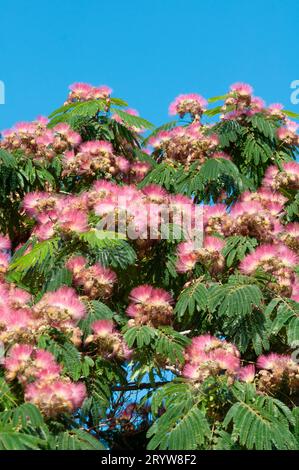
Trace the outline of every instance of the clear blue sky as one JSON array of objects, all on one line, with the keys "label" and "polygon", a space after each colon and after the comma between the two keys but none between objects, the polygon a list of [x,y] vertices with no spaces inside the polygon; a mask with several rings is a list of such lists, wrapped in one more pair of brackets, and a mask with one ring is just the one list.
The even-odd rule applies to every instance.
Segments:
[{"label": "clear blue sky", "polygon": [[262,96],[268,103],[282,101],[287,108],[299,112],[299,105],[295,106],[290,103],[290,83],[299,78],[299,47],[298,36],[299,0],[109,0],[38,0],[0,0],[0,26],[0,80],[4,81],[6,88],[6,105],[0,105],[0,129],[4,129],[21,120],[30,120],[41,114],[46,115],[61,104],[66,96],[68,84],[77,81],[86,81],[95,85],[106,84],[114,88],[114,95],[128,100],[131,107],[137,108],[142,115],[159,125],[166,120],[168,104],[178,93],[197,92],[207,97],[222,94],[233,81],[245,81],[253,85],[257,96]]}]

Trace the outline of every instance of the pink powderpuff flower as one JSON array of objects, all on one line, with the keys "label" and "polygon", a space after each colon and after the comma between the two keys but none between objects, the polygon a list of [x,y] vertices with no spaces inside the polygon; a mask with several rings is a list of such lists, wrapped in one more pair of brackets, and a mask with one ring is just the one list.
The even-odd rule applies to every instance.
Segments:
[{"label": "pink powderpuff flower", "polygon": [[33,229],[32,234],[36,236],[40,241],[48,240],[54,236],[55,232],[55,227],[54,223],[50,221],[40,225],[38,225]]},{"label": "pink powderpuff flower", "polygon": [[217,237],[210,236],[206,236],[204,239],[204,243],[203,245],[204,249],[205,249],[211,252],[219,252],[223,249],[225,245],[225,241]]},{"label": "pink powderpuff flower", "polygon": [[179,114],[182,118],[187,112],[194,116],[196,115],[201,116],[206,109],[207,104],[207,100],[198,94],[193,93],[191,94],[183,94],[176,97],[174,101],[170,104],[169,109],[169,114],[174,115]]},{"label": "pink powderpuff flower", "polygon": [[81,406],[86,396],[86,386],[82,383],[73,383],[73,382],[61,379],[57,379],[49,383],[48,382],[38,381],[27,385],[25,389],[25,400],[34,404],[39,407],[42,413],[49,417],[54,417],[62,413],[72,413]]},{"label": "pink powderpuff flower", "polygon": [[87,263],[87,259],[82,256],[76,256],[69,259],[66,264],[66,268],[74,274],[77,275],[84,269]]},{"label": "pink powderpuff flower", "polygon": [[265,108],[265,102],[262,98],[258,97],[252,97],[251,102],[251,112],[252,114],[260,112]]},{"label": "pink powderpuff flower", "polygon": [[240,362],[239,358],[229,352],[226,351],[219,348],[214,351],[210,354],[210,360],[214,361],[215,362],[219,365],[220,369],[229,371],[230,372],[235,372],[240,369],[239,368],[240,366]]},{"label": "pink powderpuff flower", "polygon": [[25,304],[29,303],[30,302],[32,298],[31,294],[24,290],[16,287],[12,289],[10,289],[9,296],[9,300],[10,304],[14,307],[21,307],[19,308],[26,306]]},{"label": "pink powderpuff flower", "polygon": [[278,245],[265,244],[260,246],[253,252],[248,255],[241,261],[240,266],[240,271],[246,274],[251,274],[260,266],[274,259],[280,260],[286,267],[293,268],[298,264],[299,259],[297,255],[292,251],[282,244]]},{"label": "pink powderpuff flower", "polygon": [[80,100],[81,99],[87,99],[88,95],[91,91],[92,90],[92,86],[86,83],[74,83],[69,86],[69,90],[70,89],[72,93],[71,96]]},{"label": "pink powderpuff flower", "polygon": [[93,183],[93,185],[90,191],[95,191],[100,198],[113,194],[116,190],[117,186],[116,184],[109,181],[103,180],[98,180]]},{"label": "pink powderpuff flower", "polygon": [[296,277],[296,280],[294,284],[292,286],[292,292],[291,299],[299,303],[299,282]]},{"label": "pink powderpuff flower", "polygon": [[94,87],[93,86],[92,95],[93,99],[105,99],[109,98],[112,93],[113,89],[106,85],[100,85],[102,86]]},{"label": "pink powderpuff flower", "polygon": [[[51,309],[54,310],[52,316],[53,320],[62,321],[69,319],[69,318],[75,321],[78,321],[84,317],[86,313],[86,310],[84,305],[79,299],[74,289],[69,287],[64,286],[53,292],[47,292],[42,298],[35,306],[35,311],[43,313],[43,310],[47,314],[51,313]],[[64,318],[65,315],[68,318]]]},{"label": "pink powderpuff flower", "polygon": [[50,211],[55,209],[57,202],[57,197],[49,193],[36,191],[36,192],[27,193],[23,200],[23,206],[28,215],[36,217],[40,211]]},{"label": "pink powderpuff flower", "polygon": [[117,156],[115,162],[116,165],[120,172],[126,174],[129,172],[130,168],[130,163],[126,158],[119,156]]},{"label": "pink powderpuff flower", "polygon": [[5,360],[5,366],[6,368],[8,363],[9,365],[9,359],[13,359],[21,363],[27,362],[31,357],[31,355],[34,349],[33,346],[26,344],[14,344],[10,349],[8,353],[8,357]]},{"label": "pink powderpuff flower", "polygon": [[6,323],[8,330],[17,332],[21,330],[32,329],[32,328],[34,321],[33,315],[31,310],[22,306],[22,308],[11,309],[7,314]]},{"label": "pink powderpuff flower", "polygon": [[97,337],[105,337],[110,335],[114,333],[115,331],[115,326],[113,320],[104,319],[102,320],[98,320],[92,323],[91,326],[92,330]]},{"label": "pink powderpuff flower", "polygon": [[182,376],[188,379],[193,380],[198,380],[200,377],[200,370],[198,366],[199,365],[189,364],[191,363],[186,363],[183,368],[182,372]]},{"label": "pink powderpuff flower", "polygon": [[139,162],[132,163],[130,168],[130,172],[133,176],[135,178],[136,182],[140,182],[150,170],[152,166],[151,164],[147,162],[143,162],[139,161]]},{"label": "pink powderpuff flower", "polygon": [[282,369],[286,368],[291,359],[289,356],[277,354],[275,353],[271,353],[267,355],[262,355],[258,357],[257,363],[257,367],[260,369],[273,370],[282,368]]},{"label": "pink powderpuff flower", "polygon": [[203,222],[205,226],[211,218],[219,218],[221,219],[227,212],[226,205],[224,204],[219,203],[212,206],[204,206],[203,215]]},{"label": "pink powderpuff flower", "polygon": [[1,235],[0,233],[0,250],[10,250],[11,248],[11,243],[9,238],[8,235]]},{"label": "pink powderpuff flower", "polygon": [[251,96],[253,92],[253,88],[248,84],[240,82],[239,82],[232,84],[230,87],[231,91],[236,92],[239,96],[244,97]]},{"label": "pink powderpuff flower", "polygon": [[98,263],[97,263],[93,265],[88,269],[92,272],[92,274],[99,284],[112,284],[116,282],[117,281],[117,277],[114,271],[108,268],[102,266]]},{"label": "pink powderpuff flower", "polygon": [[6,272],[8,268],[9,264],[10,257],[9,254],[3,253],[0,252],[0,275]]},{"label": "pink powderpuff flower", "polygon": [[64,231],[69,232],[69,231],[74,232],[80,233],[88,231],[88,216],[85,212],[74,209],[68,209],[68,208],[60,214],[58,222],[59,228]]},{"label": "pink powderpuff flower", "polygon": [[222,151],[218,151],[218,152],[213,153],[211,157],[211,158],[216,159],[222,159],[231,161],[232,160],[231,156],[227,154],[228,153]]},{"label": "pink powderpuff flower", "polygon": [[155,304],[163,304],[167,303],[169,304],[173,303],[173,299],[171,295],[163,289],[159,288],[155,288],[149,285],[144,285],[137,287],[132,290],[129,296],[130,300],[135,303],[142,304],[148,304],[146,303]]},{"label": "pink powderpuff flower", "polygon": [[251,365],[251,364],[241,368],[240,369],[238,372],[238,379],[244,382],[249,383],[253,382],[255,377],[255,369],[254,365]]},{"label": "pink powderpuff flower", "polygon": [[252,201],[248,202],[237,202],[232,208],[230,212],[231,217],[236,218],[245,214],[254,215],[258,214],[261,212],[263,212],[263,208],[261,204],[257,201]]},{"label": "pink powderpuff flower", "polygon": [[160,186],[155,184],[151,184],[142,188],[142,192],[151,202],[158,203],[167,203],[168,198],[168,194],[166,190]]}]

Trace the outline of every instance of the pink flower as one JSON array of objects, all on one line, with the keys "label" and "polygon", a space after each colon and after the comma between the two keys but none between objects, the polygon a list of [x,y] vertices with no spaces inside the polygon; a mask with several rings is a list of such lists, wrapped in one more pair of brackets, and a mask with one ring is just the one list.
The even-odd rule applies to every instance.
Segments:
[{"label": "pink flower", "polygon": [[169,115],[174,115],[179,114],[182,118],[185,114],[189,113],[194,116],[201,116],[205,110],[207,105],[207,101],[201,96],[197,94],[193,93],[191,94],[180,95],[170,104],[169,111]]},{"label": "pink flower", "polygon": [[10,250],[11,248],[11,243],[9,238],[8,235],[4,235],[4,236],[0,234],[0,250]]},{"label": "pink flower", "polygon": [[91,327],[94,333],[99,337],[105,337],[112,334],[115,330],[115,326],[113,320],[104,319],[102,320],[98,320],[92,323]]},{"label": "pink flower", "polygon": [[238,377],[241,381],[249,383],[253,382],[255,377],[255,369],[254,365],[251,365],[251,364],[241,368],[240,369],[238,372]]},{"label": "pink flower", "polygon": [[251,95],[253,91],[252,87],[248,84],[240,82],[238,82],[231,85],[230,88],[232,91],[237,92],[237,95],[246,97]]},{"label": "pink flower", "polygon": [[58,322],[63,321],[70,319],[74,321],[78,321],[85,316],[86,310],[84,305],[78,298],[74,289],[69,287],[64,286],[53,292],[47,292],[42,298],[35,306],[35,311],[41,315],[45,314],[51,319]]}]

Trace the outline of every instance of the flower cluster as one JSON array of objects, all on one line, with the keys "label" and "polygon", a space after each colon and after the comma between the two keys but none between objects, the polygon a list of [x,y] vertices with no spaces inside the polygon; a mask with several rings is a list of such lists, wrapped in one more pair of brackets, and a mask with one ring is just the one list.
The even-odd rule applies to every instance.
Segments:
[{"label": "flower cluster", "polygon": [[33,192],[27,194],[23,201],[23,206],[28,215],[34,218],[38,222],[33,233],[38,239],[43,240],[49,239],[57,232],[65,236],[69,236],[72,232],[81,233],[88,230],[88,218],[86,210],[86,202],[83,196],[63,196],[58,194],[43,192]]},{"label": "flower cluster", "polygon": [[0,148],[10,151],[21,150],[27,156],[39,161],[51,161],[57,155],[59,155],[66,151],[74,150],[81,142],[81,136],[77,132],[73,131],[67,123],[60,123],[51,129],[47,128],[47,118],[41,117],[32,122],[19,122],[14,128],[1,132],[4,138],[0,143]]},{"label": "flower cluster", "polygon": [[130,293],[129,298],[131,302],[126,311],[127,315],[133,319],[128,322],[129,326],[143,325],[146,324],[155,327],[163,325],[169,325],[172,323],[173,315],[173,310],[172,306],[173,300],[170,294],[161,288],[155,288],[149,285],[143,285],[135,288]]},{"label": "flower cluster", "polygon": [[206,159],[213,156],[219,143],[218,135],[207,132],[209,128],[206,128],[197,123],[194,123],[186,127],[176,127],[169,131],[162,131],[160,132],[149,140],[149,144],[153,147],[154,151],[158,151],[162,152],[164,161],[171,164],[176,163],[181,163],[187,166],[196,161],[200,164],[204,163]]},{"label": "flower cluster", "polygon": [[74,285],[78,286],[82,286],[85,295],[92,299],[106,299],[110,297],[112,293],[113,287],[117,279],[116,274],[111,269],[103,267],[98,263],[86,268],[87,260],[81,256],[77,256],[69,259],[66,265],[67,269],[71,271],[73,278]]},{"label": "flower cluster", "polygon": [[285,119],[284,124],[284,126],[277,129],[277,136],[279,140],[280,141],[289,146],[297,146],[299,143],[299,135],[295,133],[298,128],[298,124],[288,119]]},{"label": "flower cluster", "polygon": [[226,97],[224,104],[222,107],[222,118],[226,120],[229,119],[236,119],[245,116],[252,116],[253,114],[261,112],[264,109],[265,105],[264,101],[261,98],[252,96],[253,91],[252,87],[245,83],[236,83],[230,86],[230,90]]},{"label": "flower cluster", "polygon": [[299,163],[295,162],[288,162],[286,163],[282,163],[282,167],[281,172],[277,166],[269,166],[266,171],[263,182],[263,187],[271,189],[272,191],[276,191],[280,189],[290,189],[299,190]]},{"label": "flower cluster", "polygon": [[295,362],[294,362],[290,356],[273,353],[260,356],[257,361],[257,366],[260,370],[257,375],[257,389],[262,393],[272,394],[284,388],[287,388],[287,393],[291,395],[296,391],[298,391],[299,385],[299,365]]},{"label": "flower cluster", "polygon": [[98,171],[104,174],[106,178],[110,178],[119,174],[128,174],[130,167],[130,163],[126,158],[119,156],[115,156],[111,142],[100,140],[98,141],[90,141],[82,143],[76,152],[73,150],[65,152],[63,158],[63,171],[62,176],[77,175],[95,175]]},{"label": "flower cluster", "polygon": [[297,283],[294,271],[295,266],[298,264],[299,258],[295,253],[283,244],[265,244],[259,246],[251,253],[246,256],[240,263],[240,269],[244,274],[249,275],[253,274],[259,269],[273,276],[274,280],[270,283],[270,287],[275,291],[287,296],[291,296],[294,284]]},{"label": "flower cluster", "polygon": [[47,324],[55,328],[74,327],[78,321],[82,319],[85,315],[86,311],[84,304],[78,297],[74,289],[70,287],[62,286],[58,290],[45,293],[41,299],[34,305],[33,310],[34,316],[38,319],[44,320]]},{"label": "flower cluster", "polygon": [[213,275],[219,273],[223,270],[225,263],[224,257],[221,253],[222,248],[225,246],[225,242],[219,238],[211,236],[206,236],[202,247],[197,247],[194,241],[181,242],[178,246],[178,258],[176,267],[178,272],[184,273],[193,269],[196,263],[200,263],[206,267]]},{"label": "flower cluster", "polygon": [[75,83],[69,86],[70,91],[66,101],[65,105],[77,102],[100,99],[109,102],[109,99],[112,92],[111,88],[105,85],[100,86],[96,87],[86,83]]},{"label": "flower cluster", "polygon": [[120,333],[117,331],[113,320],[105,319],[93,322],[91,326],[93,333],[86,338],[85,343],[87,345],[91,343],[96,346],[97,354],[106,359],[114,358],[122,361],[130,359],[132,352],[128,347]]},{"label": "flower cluster", "polygon": [[86,389],[84,383],[74,383],[68,378],[61,376],[61,368],[51,353],[41,349],[37,349],[30,345],[26,344],[14,344],[5,359],[4,366],[7,380],[10,381],[17,379],[22,385],[24,389],[25,400],[34,404],[48,417],[54,417],[62,413],[72,413],[81,406],[86,396]]},{"label": "flower cluster", "polygon": [[198,228],[200,229],[201,215],[201,210],[193,203],[192,199],[179,195],[172,195],[159,186],[155,185],[150,185],[139,190],[134,185],[126,185],[122,186],[103,180],[97,180],[89,190],[77,196],[66,196],[59,194],[40,192],[29,193],[24,197],[23,206],[28,215],[34,218],[37,222],[32,234],[42,241],[48,239],[59,233],[64,239],[71,236],[73,232],[80,233],[93,229],[88,222],[88,213],[95,213],[99,218],[98,229],[106,229],[124,234],[135,242],[140,254],[145,250],[150,247],[158,240],[166,236],[165,230],[169,229],[170,224],[174,224],[191,234]]},{"label": "flower cluster", "polygon": [[199,120],[201,116],[206,109],[207,104],[207,100],[198,94],[193,93],[189,94],[180,95],[170,104],[169,111],[169,115],[179,115],[182,119],[185,114],[190,114],[193,120]]},{"label": "flower cluster", "polygon": [[183,376],[196,382],[202,382],[210,376],[216,376],[225,374],[229,382],[232,383],[235,379],[240,369],[240,353],[234,345],[224,340],[221,340],[206,333],[205,335],[194,337],[190,346],[186,349],[185,356],[185,365],[182,372]]},{"label": "flower cluster", "polygon": [[76,325],[79,320],[85,316],[85,307],[78,297],[74,289],[67,287],[62,287],[55,291],[46,293],[36,305],[30,306],[31,300],[31,295],[25,291],[16,287],[11,283],[6,283],[2,282],[0,285],[0,340],[7,344],[12,344],[15,342],[27,342],[34,343],[40,336],[53,328],[69,334],[74,344],[79,345],[81,341],[81,331]]}]

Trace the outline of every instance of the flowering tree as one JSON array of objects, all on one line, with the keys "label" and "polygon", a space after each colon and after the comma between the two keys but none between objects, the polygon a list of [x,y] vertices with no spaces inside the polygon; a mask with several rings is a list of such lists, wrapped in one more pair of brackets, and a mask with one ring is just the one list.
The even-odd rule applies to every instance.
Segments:
[{"label": "flowering tree", "polygon": [[3,352],[0,370],[0,449],[140,449],[294,449],[298,447],[299,411],[298,405],[299,371],[297,351],[299,344],[299,285],[298,276],[299,230],[299,165],[295,159],[299,141],[293,115],[277,103],[267,107],[247,84],[235,83],[226,94],[207,101],[223,103],[210,109],[206,100],[197,94],[179,95],[168,109],[178,119],[156,129],[121,99],[111,97],[111,89],[79,83],[72,85],[65,104],[48,117],[21,123],[2,133],[0,144],[1,205],[0,214],[0,338]]}]

